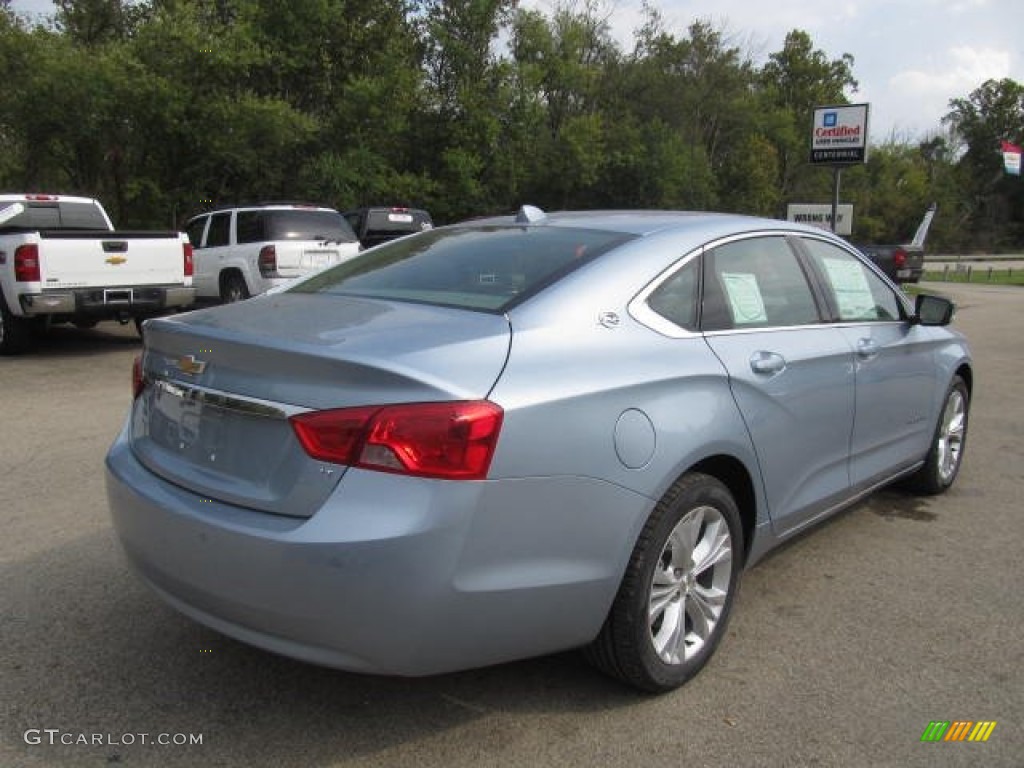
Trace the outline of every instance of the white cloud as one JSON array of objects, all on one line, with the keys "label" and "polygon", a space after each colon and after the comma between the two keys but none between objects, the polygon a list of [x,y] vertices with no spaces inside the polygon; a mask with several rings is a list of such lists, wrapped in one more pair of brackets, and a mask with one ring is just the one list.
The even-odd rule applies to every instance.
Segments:
[{"label": "white cloud", "polygon": [[878,109],[883,110],[911,124],[896,127],[917,132],[938,126],[942,116],[948,112],[948,104],[951,99],[966,96],[988,79],[1001,79],[1010,75],[1013,56],[1010,52],[991,48],[976,48],[968,46],[956,46],[948,49],[938,63],[927,69],[921,68],[904,70],[890,77],[885,87],[875,100]]}]

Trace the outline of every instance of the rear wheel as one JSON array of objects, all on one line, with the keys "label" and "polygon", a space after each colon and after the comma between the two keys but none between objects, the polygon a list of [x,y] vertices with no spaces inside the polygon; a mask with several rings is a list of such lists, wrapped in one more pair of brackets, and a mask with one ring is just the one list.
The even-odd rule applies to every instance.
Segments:
[{"label": "rear wheel", "polygon": [[943,409],[940,414],[931,446],[923,467],[907,480],[911,489],[923,494],[932,495],[944,492],[953,484],[959,471],[966,443],[969,408],[969,392],[963,379],[955,375],[948,389]]},{"label": "rear wheel", "polygon": [[222,302],[227,303],[231,303],[247,299],[250,295],[244,279],[240,273],[232,272],[224,276],[221,280],[220,294]]},{"label": "rear wheel", "polygon": [[29,348],[31,341],[31,328],[29,322],[23,318],[16,317],[10,312],[1,293],[0,296],[0,354],[7,355],[17,354],[25,351]]},{"label": "rear wheel", "polygon": [[644,691],[661,692],[677,688],[700,671],[715,650],[725,631],[740,576],[743,553],[743,538],[738,508],[729,490],[716,478],[693,472],[680,479],[657,505],[638,539],[618,593],[599,636],[587,649],[588,658],[605,672]]}]

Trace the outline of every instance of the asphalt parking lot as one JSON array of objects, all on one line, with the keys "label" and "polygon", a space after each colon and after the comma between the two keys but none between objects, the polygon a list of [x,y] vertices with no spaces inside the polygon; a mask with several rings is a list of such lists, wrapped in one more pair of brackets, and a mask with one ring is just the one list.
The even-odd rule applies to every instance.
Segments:
[{"label": "asphalt parking lot", "polygon": [[[34,355],[0,360],[0,506],[4,528],[0,541],[0,766],[532,766],[1024,766],[1024,590],[1022,583],[1024,455],[1024,289],[936,284],[934,288],[959,301],[956,324],[970,336],[976,358],[976,385],[965,464],[957,485],[943,497],[925,500],[886,490],[788,545],[745,575],[727,637],[706,670],[682,689],[660,697],[642,697],[598,675],[573,653],[429,679],[405,680],[361,676],[316,668],[246,647],[188,621],[155,598],[127,568],[108,523],[101,461],[128,408],[131,359],[141,347],[133,329],[105,323],[90,331],[55,329]],[[986,743],[921,743],[922,732],[934,720],[996,721]]]}]

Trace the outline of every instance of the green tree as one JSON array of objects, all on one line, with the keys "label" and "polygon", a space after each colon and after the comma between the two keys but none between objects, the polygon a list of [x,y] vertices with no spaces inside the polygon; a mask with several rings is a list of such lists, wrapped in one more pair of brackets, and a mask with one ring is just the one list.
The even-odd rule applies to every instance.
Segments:
[{"label": "green tree", "polygon": [[944,118],[956,137],[964,143],[966,150],[958,165],[964,196],[963,202],[970,229],[975,235],[973,246],[988,250],[1004,248],[1024,243],[1024,186],[1020,177],[1007,176],[1003,171],[1000,142],[1005,140],[1020,145],[1024,140],[1024,85],[1008,79],[986,81],[967,97],[954,99],[950,103],[950,111]]},{"label": "green tree", "polygon": [[845,53],[833,60],[825,52],[815,48],[809,34],[801,30],[792,30],[786,37],[782,49],[770,55],[760,74],[760,86],[765,97],[766,106],[774,110],[764,122],[771,132],[768,137],[776,148],[779,165],[778,185],[782,202],[804,202],[829,198],[830,176],[820,169],[811,167],[808,160],[809,153],[808,138],[815,106],[848,104],[846,91],[856,91],[858,84],[853,75],[853,57]]}]

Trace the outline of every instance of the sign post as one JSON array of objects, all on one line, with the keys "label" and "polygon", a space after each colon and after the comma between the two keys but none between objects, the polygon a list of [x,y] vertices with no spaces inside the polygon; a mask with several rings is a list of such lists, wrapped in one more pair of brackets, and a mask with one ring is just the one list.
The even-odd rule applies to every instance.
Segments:
[{"label": "sign post", "polygon": [[816,106],[813,120],[810,162],[815,165],[827,165],[833,167],[832,223],[834,232],[838,218],[841,171],[843,166],[864,163],[867,159],[868,116],[869,104]]}]

